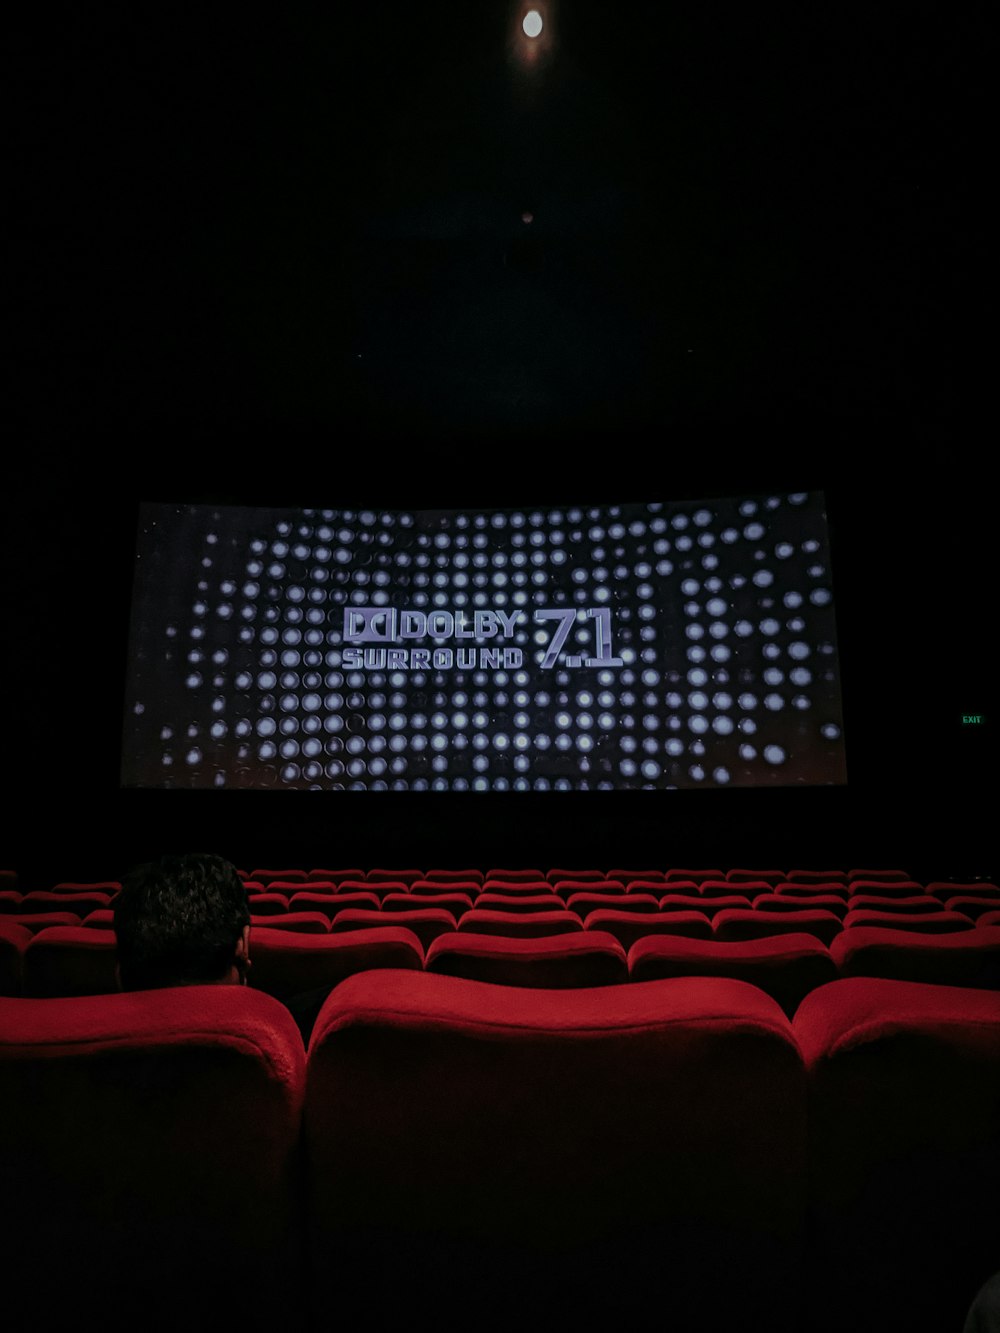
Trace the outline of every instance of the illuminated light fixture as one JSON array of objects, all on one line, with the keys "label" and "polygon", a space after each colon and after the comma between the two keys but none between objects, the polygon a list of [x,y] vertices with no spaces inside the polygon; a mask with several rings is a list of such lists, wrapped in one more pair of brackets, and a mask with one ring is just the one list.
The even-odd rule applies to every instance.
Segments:
[{"label": "illuminated light fixture", "polygon": [[542,17],[538,10],[532,9],[527,12],[522,21],[522,28],[526,36],[532,39],[536,38],[542,33],[543,23]]}]

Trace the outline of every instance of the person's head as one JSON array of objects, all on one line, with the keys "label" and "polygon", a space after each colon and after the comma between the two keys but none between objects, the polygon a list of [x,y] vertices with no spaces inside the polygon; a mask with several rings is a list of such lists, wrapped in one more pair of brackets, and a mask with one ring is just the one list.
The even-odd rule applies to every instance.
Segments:
[{"label": "person's head", "polygon": [[234,866],[221,857],[209,854],[191,854],[167,857],[135,868],[126,877],[113,906],[120,988],[127,991],[196,984],[245,982],[249,959],[250,913],[245,889]]}]

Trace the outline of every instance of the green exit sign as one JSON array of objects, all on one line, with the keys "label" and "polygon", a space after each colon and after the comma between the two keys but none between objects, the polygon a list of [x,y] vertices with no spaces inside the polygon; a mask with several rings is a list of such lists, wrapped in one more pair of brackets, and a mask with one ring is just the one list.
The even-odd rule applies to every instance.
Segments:
[{"label": "green exit sign", "polygon": [[985,716],[980,713],[968,713],[962,715],[962,726],[981,726],[985,724]]}]

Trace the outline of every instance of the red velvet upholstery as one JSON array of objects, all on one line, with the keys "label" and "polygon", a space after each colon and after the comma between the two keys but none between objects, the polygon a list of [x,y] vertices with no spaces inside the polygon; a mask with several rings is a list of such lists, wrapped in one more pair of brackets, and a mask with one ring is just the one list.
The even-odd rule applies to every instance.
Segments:
[{"label": "red velvet upholstery", "polygon": [[807,899],[820,896],[839,896],[843,901],[847,901],[848,891],[844,881],[829,880],[805,883],[793,881],[783,881],[775,886],[775,894],[781,896],[796,897],[800,899]]},{"label": "red velvet upholstery", "polygon": [[119,990],[115,969],[117,957],[115,931],[78,925],[49,927],[35,935],[25,949],[23,959],[23,994],[29,997],[63,997],[111,994]]},{"label": "red velvet upholstery", "polygon": [[726,873],[725,878],[735,884],[743,882],[753,882],[764,881],[774,886],[786,879],[785,871],[778,869],[765,869],[757,870],[750,868],[730,868]]},{"label": "red velvet upholstery", "polygon": [[723,877],[719,879],[704,879],[698,882],[698,891],[701,896],[706,898],[731,896],[737,894],[753,902],[758,896],[772,896],[772,886],[767,880],[743,880],[737,884]]},{"label": "red velvet upholstery", "polygon": [[97,892],[114,896],[121,888],[121,880],[101,880],[93,881],[61,880],[52,885],[51,892],[62,893],[90,893]]},{"label": "red velvet upholstery", "polygon": [[800,911],[782,912],[763,912],[755,910],[728,909],[716,914],[712,922],[715,938],[722,940],[743,940],[784,933],[807,933],[815,936],[828,946],[842,927],[841,919],[833,912],[821,909],[804,908]]},{"label": "red velvet upholstery", "polygon": [[249,975],[250,985],[280,999],[288,998],[323,987],[332,987],[353,973],[376,968],[400,968],[419,971],[423,966],[424,953],[418,937],[407,927],[383,927],[332,934],[308,935],[265,928],[253,930],[250,947],[251,968]]},{"label": "red velvet upholstery", "polygon": [[315,881],[331,881],[336,884],[347,879],[364,879],[365,872],[361,867],[335,868],[329,868],[317,867],[310,870],[307,875],[307,882],[311,883]]},{"label": "red velvet upholstery", "polygon": [[82,926],[107,930],[114,930],[114,908],[102,908],[89,913],[79,922]]},{"label": "red velvet upholstery", "polygon": [[565,907],[575,912],[584,920],[590,911],[601,909],[655,914],[659,909],[659,900],[655,895],[639,893],[606,893],[576,891],[568,896]]},{"label": "red velvet upholstery", "polygon": [[39,912],[20,915],[4,915],[0,920],[24,926],[33,934],[38,934],[41,930],[56,926],[77,926],[81,924],[81,918],[72,912]]},{"label": "red velvet upholstery", "polygon": [[15,888],[0,890],[0,914],[8,914],[20,913],[22,909],[21,905],[23,901],[23,894]]},{"label": "red velvet upholstery", "polygon": [[545,936],[583,930],[582,923],[576,914],[567,910],[558,910],[520,913],[508,910],[496,911],[477,907],[463,915],[457,925],[459,931],[483,934],[515,936],[524,938]]},{"label": "red velvet upholstery", "polygon": [[854,926],[841,932],[829,948],[842,977],[871,977],[965,986],[987,989],[1000,989],[1000,929],[974,928],[954,933],[930,934],[872,926]]},{"label": "red velvet upholstery", "polygon": [[16,1307],[10,1282],[5,1293],[7,1323],[12,1329],[31,1301],[31,1327],[61,1329],[185,1329],[294,1327],[303,1278],[296,1256],[294,1175],[300,1132],[304,1077],[302,1041],[289,1013],[272,997],[240,986],[203,986],[75,999],[0,999],[0,1199],[19,1236]]},{"label": "red velvet upholstery", "polygon": [[263,893],[248,894],[247,901],[251,914],[257,916],[287,914],[289,903],[288,897],[283,893],[269,890]]},{"label": "red velvet upholstery", "polygon": [[836,894],[814,894],[805,899],[793,895],[775,893],[760,895],[753,900],[753,909],[762,912],[780,912],[810,910],[823,910],[831,912],[842,919],[846,914],[848,906],[844,898]]},{"label": "red velvet upholstery", "polygon": [[424,951],[438,935],[456,929],[456,920],[452,913],[440,908],[418,909],[406,912],[383,913],[379,911],[351,908],[336,915],[331,922],[331,934],[360,930],[409,928],[419,939]]},{"label": "red velvet upholstery", "polygon": [[378,867],[367,870],[365,878],[369,884],[390,883],[408,885],[414,881],[425,877],[423,870],[415,867],[397,868],[390,868]]},{"label": "red velvet upholstery", "polygon": [[920,1333],[960,1330],[977,1289],[998,1268],[997,1200],[1000,1196],[1000,993],[912,982],[850,978],[817,989],[804,999],[792,1022],[810,1077],[810,1195],[808,1287],[813,1291],[809,1327],[817,1333],[885,1333],[889,1329]]},{"label": "red velvet upholstery", "polygon": [[838,869],[826,870],[793,868],[788,871],[787,882],[804,883],[802,884],[836,882],[846,885],[847,877],[846,872]]},{"label": "red velvet upholstery", "polygon": [[1000,900],[995,896],[975,895],[955,896],[948,899],[945,905],[946,910],[955,911],[975,921],[983,915],[1000,910]]},{"label": "red velvet upholstery", "polygon": [[[442,891],[437,893],[391,893],[382,898],[381,907],[383,912],[411,911],[438,907],[451,912],[457,919],[473,907],[473,896],[467,893],[449,892]],[[438,888],[443,890],[444,886],[439,884]]]},{"label": "red velvet upholstery", "polygon": [[328,934],[330,930],[330,917],[324,913],[304,910],[258,917],[251,915],[251,933],[252,937],[258,929],[278,930],[283,932],[317,934]]},{"label": "red velvet upholstery", "polygon": [[399,879],[370,880],[363,878],[342,880],[337,886],[337,895],[341,896],[362,893],[375,897],[379,902],[390,893],[401,893],[410,891],[410,881]]},{"label": "red velvet upholstery", "polygon": [[329,997],[315,1024],[309,1052],[304,1126],[317,1318],[327,1319],[331,1301],[349,1288],[365,1292],[370,1327],[410,1327],[415,1309],[453,1317],[452,1327],[554,1329],[650,1326],[681,1330],[761,1328],[788,1333],[793,1326],[805,1156],[804,1069],[786,1017],[772,999],[740,980],[694,978],[561,991],[505,987],[430,973],[371,972],[346,979]]},{"label": "red velvet upholstery", "polygon": [[249,879],[268,885],[274,880],[301,883],[307,879],[307,873],[302,867],[281,869],[256,868],[250,872]]},{"label": "red velvet upholstery", "polygon": [[696,892],[683,894],[669,893],[661,897],[659,907],[660,912],[687,911],[695,911],[712,917],[719,912],[728,908],[748,910],[752,906],[749,899],[736,893],[723,896],[702,896]]},{"label": "red velvet upholstery", "polygon": [[912,879],[870,878],[850,880],[848,886],[849,896],[872,894],[885,897],[898,897],[923,895],[925,891],[923,885]]},{"label": "red velvet upholstery", "polygon": [[848,882],[852,884],[857,881],[866,882],[886,881],[899,882],[914,882],[907,871],[899,868],[852,868],[847,871]]},{"label": "red velvet upholstery", "polygon": [[988,896],[997,900],[1000,909],[1000,885],[987,881],[929,881],[925,887],[925,891],[942,901],[946,901],[949,897],[959,895]]},{"label": "red velvet upholstery", "polygon": [[699,884],[705,881],[725,881],[725,871],[715,868],[688,869],[677,867],[671,867],[666,870],[665,877],[667,881],[686,880]]},{"label": "red velvet upholstery", "polygon": [[540,868],[514,868],[490,867],[484,875],[484,884],[490,879],[512,883],[545,880],[546,876]]},{"label": "red velvet upholstery", "polygon": [[574,933],[534,938],[526,938],[458,932],[439,936],[427,950],[424,970],[439,974],[511,986],[560,989],[609,985],[628,981],[628,969],[625,951],[613,936],[598,932],[578,931]]},{"label": "red velvet upholstery", "polygon": [[509,895],[536,895],[542,893],[550,893],[554,890],[548,880],[543,877],[534,878],[508,879],[497,877],[487,876],[484,880],[482,887],[484,893],[501,893]]},{"label": "red velvet upholstery", "polygon": [[375,893],[365,892],[339,892],[335,894],[317,893],[310,890],[302,890],[293,894],[289,902],[289,911],[297,913],[304,912],[320,912],[331,920],[342,912],[354,908],[361,908],[376,911],[380,910],[380,899]]},{"label": "red velvet upholstery", "polygon": [[33,891],[24,895],[18,914],[60,912],[70,912],[81,918],[92,911],[113,906],[112,894],[98,892],[42,891]]},{"label": "red velvet upholstery", "polygon": [[584,879],[567,877],[553,881],[553,889],[562,899],[567,900],[576,893],[585,892],[624,896],[626,891],[626,886],[623,880],[606,877],[595,879]]},{"label": "red velvet upholstery", "polygon": [[872,893],[862,894],[852,893],[847,900],[847,905],[850,911],[866,911],[895,912],[912,914],[942,911],[942,903],[936,898],[927,894],[895,896],[885,896]]},{"label": "red velvet upholstery", "polygon": [[563,898],[553,892],[525,893],[495,893],[485,887],[483,891],[477,898],[474,907],[475,911],[531,913],[561,911],[566,910],[566,904]]},{"label": "red velvet upholstery", "polygon": [[563,880],[581,883],[592,883],[596,881],[605,881],[608,877],[603,870],[595,868],[587,869],[576,869],[561,867],[552,867],[546,873],[546,878],[554,885]]},{"label": "red velvet upholstery", "polygon": [[605,931],[613,935],[627,952],[636,941],[650,935],[677,935],[705,939],[712,936],[712,926],[709,917],[702,911],[662,911],[655,915],[608,909],[599,909],[588,914],[585,925],[587,930]]},{"label": "red velvet upholstery", "polygon": [[0,996],[21,996],[23,984],[23,954],[27,945],[33,937],[32,932],[23,926],[0,917]]},{"label": "red velvet upholstery", "polygon": [[461,879],[457,878],[427,878],[414,881],[409,887],[409,892],[415,896],[427,895],[432,896],[445,892],[452,893],[456,892],[465,894],[474,900],[482,890],[482,877],[481,872],[477,877],[473,877]]},{"label": "red velvet upholstery", "polygon": [[866,910],[849,911],[844,918],[844,926],[851,928],[862,926],[880,926],[897,930],[911,930],[926,933],[939,933],[968,930],[974,923],[970,918],[954,911],[909,913]]},{"label": "red velvet upholstery", "polygon": [[478,868],[458,869],[435,868],[431,867],[426,872],[424,879],[432,882],[453,884],[460,883],[473,882],[481,885],[484,878],[483,872]]},{"label": "red velvet upholstery", "polygon": [[789,934],[739,941],[702,940],[667,936],[646,937],[636,942],[628,953],[629,974],[635,982],[669,977],[692,976],[724,976],[743,980],[759,987],[777,1001],[787,1015],[792,1016],[802,999],[812,990],[837,978],[837,967],[829,949],[819,940],[808,934]]},{"label": "red velvet upholstery", "polygon": [[621,881],[627,886],[635,880],[642,880],[663,883],[667,877],[663,869],[630,869],[618,867],[608,867],[607,878]]}]

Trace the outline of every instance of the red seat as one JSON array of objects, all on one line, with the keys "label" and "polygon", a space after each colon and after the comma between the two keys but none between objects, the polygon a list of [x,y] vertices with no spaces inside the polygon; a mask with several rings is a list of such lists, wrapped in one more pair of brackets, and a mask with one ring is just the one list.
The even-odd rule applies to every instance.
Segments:
[{"label": "red seat", "polygon": [[578,891],[570,894],[565,904],[568,910],[576,912],[584,921],[591,910],[613,910],[629,912],[656,913],[659,909],[659,900],[652,894],[632,893],[634,894],[587,892]]},{"label": "red seat", "polygon": [[374,880],[363,879],[357,880],[343,880],[336,886],[336,892],[338,897],[349,895],[362,894],[373,896],[379,901],[389,894],[410,892],[410,885],[408,881],[397,878],[396,879]]},{"label": "red seat", "polygon": [[250,949],[251,969],[248,975],[251,986],[283,999],[339,984],[344,978],[357,972],[378,968],[422,969],[424,953],[419,938],[406,927],[380,927],[376,929],[317,934],[290,933],[262,927],[253,931]]},{"label": "red seat", "polygon": [[454,869],[428,868],[423,880],[438,883],[445,883],[452,885],[459,883],[473,882],[481,885],[484,878],[483,872],[477,868],[464,869]]},{"label": "red seat", "polygon": [[84,927],[108,930],[114,930],[114,910],[110,908],[96,910],[90,913],[78,923]]},{"label": "red seat", "polygon": [[549,868],[545,876],[554,887],[561,880],[565,880],[580,883],[592,883],[596,881],[603,881],[609,878],[604,871],[595,868],[587,869],[575,869],[559,867]]},{"label": "red seat", "polygon": [[330,879],[320,879],[309,877],[302,880],[271,880],[265,891],[269,894],[277,894],[289,898],[298,892],[307,891],[313,893],[320,893],[331,894],[337,891],[337,883]]},{"label": "red seat", "polygon": [[[473,907],[473,898],[470,894],[442,891],[434,894],[394,893],[385,896],[381,902],[382,912],[392,912],[422,910],[430,908],[442,908],[450,912],[458,919],[466,911]],[[439,889],[444,889],[444,885],[439,885]]]},{"label": "red seat", "polygon": [[553,886],[555,893],[565,900],[576,893],[583,892],[620,895],[624,896],[626,891],[625,882],[605,877],[591,880],[566,878],[554,881]]},{"label": "red seat", "polygon": [[847,876],[848,883],[852,884],[857,881],[864,882],[914,882],[908,872],[902,869],[894,868],[877,868],[873,869],[859,868],[848,869]]},{"label": "red seat", "polygon": [[872,911],[915,914],[932,912],[936,913],[942,911],[942,903],[936,898],[927,894],[896,896],[884,896],[873,894],[852,894],[847,898],[847,908],[852,911]]},{"label": "red seat", "polygon": [[706,898],[731,896],[737,894],[753,902],[758,896],[772,896],[772,886],[767,880],[744,880],[737,883],[724,879],[706,879],[698,882],[698,892]]},{"label": "red seat", "polygon": [[722,869],[713,868],[687,869],[675,867],[667,869],[665,873],[666,881],[685,880],[700,884],[705,881],[725,881],[725,873]]},{"label": "red seat", "polygon": [[[1000,910],[1000,899],[990,896],[976,895],[956,896],[949,898],[945,904],[945,910],[957,912],[975,921],[984,915]],[[930,901],[939,901],[934,898]]]},{"label": "red seat", "polygon": [[817,989],[804,998],[791,1024],[807,1065],[810,1087],[810,1211],[807,1288],[813,1292],[809,1327],[817,1333],[879,1333],[891,1329],[936,1333],[962,1328],[973,1295],[997,1265],[996,1201],[1000,1192],[1000,994],[994,991],[894,980],[848,978]]},{"label": "red seat", "polygon": [[974,924],[970,918],[957,912],[949,911],[912,913],[861,910],[848,912],[843,922],[845,928],[853,928],[861,926],[879,926],[896,930],[910,930],[925,933],[941,933],[967,930]]},{"label": "red seat", "polygon": [[477,898],[474,907],[475,911],[499,911],[523,913],[562,911],[566,909],[566,904],[563,898],[552,892],[546,893],[519,893],[515,894],[497,893],[485,889]]},{"label": "red seat", "polygon": [[558,910],[524,913],[476,908],[465,913],[457,924],[458,931],[483,934],[528,937],[539,937],[582,930],[583,926],[578,916],[567,910]]},{"label": "red seat", "polygon": [[753,909],[762,912],[780,912],[810,910],[822,910],[829,911],[842,918],[847,914],[848,906],[844,898],[835,894],[812,895],[807,899],[789,895],[776,893],[759,895],[753,902]]},{"label": "red seat", "polygon": [[0,996],[20,996],[23,988],[23,955],[27,945],[33,937],[31,932],[25,927],[0,917]]},{"label": "red seat", "polygon": [[289,1014],[279,1002],[248,987],[219,985],[174,988],[85,998],[0,1000],[0,1182],[7,1210],[16,1199],[17,1224],[25,1238],[18,1257],[18,1282],[39,1308],[31,1323],[51,1328],[225,1328],[231,1322],[234,1293],[252,1294],[251,1327],[296,1326],[303,1272],[293,1243],[304,1076],[303,1042]]},{"label": "red seat", "polygon": [[282,893],[269,891],[264,893],[248,894],[247,901],[251,915],[260,916],[269,916],[287,913],[289,904],[288,898]]},{"label": "red seat", "polygon": [[726,873],[725,878],[730,882],[736,884],[747,881],[751,882],[764,881],[774,886],[786,879],[786,875],[783,870],[775,869],[756,870],[751,868],[730,868]]},{"label": "red seat", "polygon": [[118,991],[116,939],[114,931],[77,925],[50,927],[34,935],[24,951],[23,964],[23,994],[29,997],[61,997],[105,995]]},{"label": "red seat", "polygon": [[859,879],[850,880],[848,886],[849,896],[871,894],[886,897],[923,896],[925,891],[923,885],[912,879]]},{"label": "red seat", "polygon": [[629,974],[634,982],[679,976],[724,976],[751,982],[777,1001],[787,1015],[792,1016],[803,998],[813,989],[837,978],[837,966],[827,946],[810,934],[789,934],[739,941],[703,940],[671,936],[647,937],[636,942],[628,953]]},{"label": "red seat", "polygon": [[513,868],[492,867],[484,874],[484,883],[490,879],[508,883],[547,881],[546,877],[543,871],[537,868]]},{"label": "red seat", "polygon": [[34,934],[54,926],[77,926],[81,924],[81,918],[72,912],[37,912],[20,915],[7,915],[0,918],[3,921],[21,925]]},{"label": "red seat", "polygon": [[331,923],[331,933],[338,934],[343,932],[381,928],[394,929],[406,927],[418,937],[424,952],[438,935],[456,929],[456,920],[452,913],[440,908],[385,913],[381,911],[352,908],[336,914]]},{"label": "red seat", "polygon": [[425,971],[508,986],[564,989],[618,984],[629,979],[625,951],[613,936],[589,931],[578,931],[573,933],[544,937],[528,938],[458,932],[439,936],[428,949],[425,961]]},{"label": "red seat", "polygon": [[60,912],[70,912],[81,918],[91,911],[112,906],[113,902],[112,895],[98,892],[71,892],[33,891],[24,895],[18,914]]},{"label": "red seat", "polygon": [[942,901],[946,901],[950,897],[955,896],[970,895],[976,897],[985,896],[995,898],[1000,909],[1000,885],[987,881],[929,881],[924,888],[926,892]]},{"label": "red seat", "polygon": [[500,893],[511,896],[524,895],[536,895],[542,893],[549,893],[553,891],[549,881],[543,877],[532,879],[527,878],[519,879],[506,879],[487,876],[484,880],[482,887],[484,893]]},{"label": "red seat", "polygon": [[370,884],[380,884],[390,882],[395,884],[402,883],[405,887],[416,880],[426,878],[423,869],[411,867],[394,869],[381,867],[377,867],[368,870],[365,875],[366,882]]},{"label": "red seat", "polygon": [[606,878],[620,881],[628,887],[634,880],[641,880],[653,883],[663,883],[667,877],[663,869],[631,869],[616,867],[609,867]]},{"label": "red seat", "polygon": [[815,936],[828,946],[842,927],[841,919],[833,912],[821,909],[790,912],[763,912],[755,910],[728,909],[715,915],[712,924],[715,938],[722,940],[743,940],[785,933],[806,933]]},{"label": "red seat", "polygon": [[824,870],[792,868],[787,873],[786,882],[806,884],[815,883],[838,883],[846,885],[847,875],[845,871],[836,869],[832,870]]},{"label": "red seat", "polygon": [[292,911],[282,915],[251,916],[251,943],[259,929],[279,930],[285,932],[315,934],[327,934],[330,930],[330,917],[324,913],[307,911]]},{"label": "red seat", "polygon": [[478,879],[423,879],[414,881],[409,887],[409,894],[414,897],[425,896],[434,896],[444,893],[461,893],[474,900],[482,891],[482,877]]},{"label": "red seat", "polygon": [[15,889],[5,889],[0,891],[0,914],[17,914],[21,912],[21,905],[23,901],[23,894],[19,891]]},{"label": "red seat", "polygon": [[874,926],[854,926],[841,932],[829,948],[841,977],[869,977],[965,986],[986,989],[1000,989],[1000,929],[974,928],[952,933],[932,934]]},{"label": "red seat", "polygon": [[345,892],[336,894],[316,893],[309,890],[302,890],[292,895],[289,904],[289,910],[294,913],[309,912],[320,912],[331,920],[344,911],[354,908],[361,908],[378,911],[380,907],[380,899],[376,894],[365,891],[354,893]]},{"label": "red seat", "polygon": [[249,879],[268,885],[274,880],[301,883],[307,879],[307,872],[301,868],[270,869],[266,868],[256,868],[250,872]]},{"label": "red seat", "polygon": [[[797,1301],[795,1271],[802,1222],[805,1113],[805,1074],[787,1019],[770,997],[738,980],[697,978],[561,990],[503,986],[425,972],[368,972],[346,980],[331,994],[316,1022],[309,1051],[304,1121],[309,1255],[313,1267],[317,1325],[325,1326],[332,1291],[378,1292],[380,1327],[405,1326],[415,1310],[446,1306],[451,1327],[477,1326],[476,1309],[491,1329],[630,1327],[656,1314],[664,1329],[705,1329],[706,1292],[711,1292],[712,1328],[762,1328],[789,1333]],[[725,1255],[726,1282],[719,1283],[719,1255]]]},{"label": "red seat", "polygon": [[659,907],[660,912],[689,911],[701,912],[711,918],[720,911],[730,908],[749,910],[751,906],[750,899],[735,893],[729,895],[715,897],[711,896],[703,897],[696,892],[680,894],[669,893],[661,897]]},{"label": "red seat", "polygon": [[711,922],[706,913],[695,911],[660,912],[655,915],[606,909],[589,912],[585,925],[588,931],[595,930],[610,933],[620,942],[626,952],[640,939],[653,935],[679,935],[703,939],[711,938],[712,929]]},{"label": "red seat", "polygon": [[834,880],[830,881],[818,881],[807,883],[785,881],[775,885],[775,895],[807,899],[814,897],[836,896],[846,902],[848,894],[846,884],[842,881]]},{"label": "red seat", "polygon": [[365,872],[361,867],[338,868],[326,868],[318,867],[312,869],[307,873],[306,880],[310,884],[316,881],[331,882],[337,884],[346,879],[353,879],[364,880]]},{"label": "red seat", "polygon": [[113,897],[121,888],[121,880],[78,881],[60,881],[52,885],[51,892],[62,893],[104,893]]}]

